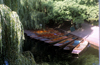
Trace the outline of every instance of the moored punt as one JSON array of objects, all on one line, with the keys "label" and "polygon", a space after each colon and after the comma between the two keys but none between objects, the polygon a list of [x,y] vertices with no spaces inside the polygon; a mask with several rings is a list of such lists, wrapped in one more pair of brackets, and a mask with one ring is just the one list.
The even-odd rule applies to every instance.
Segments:
[{"label": "moored punt", "polygon": [[85,39],[84,41],[83,41],[74,48],[71,53],[74,54],[79,54],[87,47],[88,43]]},{"label": "moored punt", "polygon": [[[36,31],[31,30],[32,33],[34,33],[35,35],[31,36],[31,38],[38,39],[38,40],[41,40],[42,39],[42,42],[43,40],[46,41],[47,39],[53,39],[58,37],[60,37],[64,35],[64,33],[62,33],[56,30],[50,29],[50,30],[36,30]],[[37,36],[36,36],[37,35]]]},{"label": "moored punt", "polygon": [[69,35],[68,38],[62,41],[55,44],[53,45],[55,46],[62,47],[68,44],[78,38],[78,37],[73,35]]},{"label": "moored punt", "polygon": [[51,33],[49,31],[45,30],[29,30],[33,33],[38,34],[42,34]]},{"label": "moored punt", "polygon": [[62,49],[66,50],[72,50],[74,48],[84,40],[81,38],[79,38],[75,40],[74,41],[67,45]]},{"label": "moored punt", "polygon": [[42,38],[43,37],[40,37],[36,35],[29,36],[31,37],[29,38],[34,39],[38,40]]},{"label": "moored punt", "polygon": [[30,37],[41,41],[42,40],[43,41],[44,39],[44,41],[48,39],[57,38],[59,36],[55,35],[57,36],[51,35],[50,34],[52,33],[48,33],[48,34],[37,35],[39,34],[31,35]]},{"label": "moored punt", "polygon": [[61,36],[63,37],[59,37],[54,39],[52,39],[44,42],[47,43],[51,44],[62,40],[63,40],[69,37],[65,36]]},{"label": "moored punt", "polygon": [[[59,37],[64,36],[64,33],[63,33],[57,32],[59,33],[50,33],[41,35],[39,36],[44,37],[39,40],[41,41],[46,41],[52,39],[58,38]],[[67,34],[66,36],[68,36]]]},{"label": "moored punt", "polygon": [[39,40],[42,41],[46,41],[51,39],[43,38]]},{"label": "moored punt", "polygon": [[56,30],[52,29],[54,28],[49,28],[45,30],[29,30],[32,32],[36,34],[42,35],[43,34],[54,33],[58,33],[60,31]]},{"label": "moored punt", "polygon": [[25,30],[24,33],[28,36],[37,35],[28,30]]},{"label": "moored punt", "polygon": [[34,38],[34,39],[42,41],[46,41],[52,39],[58,38],[62,36],[60,36],[52,34],[51,36],[51,33],[47,34],[39,35],[32,33],[31,34],[27,34],[27,36],[31,37],[29,38]]},{"label": "moored punt", "polygon": [[38,35],[41,37],[51,39],[59,37],[59,36],[56,35],[52,33],[47,33],[49,34]]},{"label": "moored punt", "polygon": [[56,38],[60,37],[62,36],[56,35],[53,33],[49,33],[47,34],[42,34],[37,36],[39,37],[35,37],[33,38],[37,39],[41,41],[45,41]]},{"label": "moored punt", "polygon": [[35,35],[31,35],[30,38],[36,38],[40,36]]},{"label": "moored punt", "polygon": [[[46,41],[52,39],[54,39],[60,37],[64,35],[63,33],[59,33],[55,34],[57,33],[52,33],[53,35],[54,36],[50,35],[48,37],[46,36],[47,37],[43,36],[45,38],[41,38],[40,41]],[[68,38],[69,33],[68,35],[66,35]],[[70,34],[70,36],[74,36],[72,35]],[[59,36],[59,34],[60,34],[60,35]]]}]

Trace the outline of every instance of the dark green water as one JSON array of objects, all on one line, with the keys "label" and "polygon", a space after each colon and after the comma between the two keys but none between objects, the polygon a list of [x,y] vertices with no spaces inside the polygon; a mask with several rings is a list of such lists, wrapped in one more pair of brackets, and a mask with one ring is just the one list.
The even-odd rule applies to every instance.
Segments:
[{"label": "dark green water", "polygon": [[99,65],[99,50],[95,49],[94,48],[90,46],[90,47],[87,48],[86,51],[83,52],[82,55],[80,55],[78,59],[75,59],[75,61],[73,61],[72,65],[74,64],[77,65]]},{"label": "dark green water", "polygon": [[24,50],[25,51],[29,50],[30,51],[33,53],[36,63],[40,65],[99,65],[99,51],[98,50],[93,48],[94,47],[89,46],[89,48],[88,46],[86,50],[82,52],[82,55],[81,53],[78,57],[77,55],[78,58],[74,57],[71,53],[67,51],[63,51],[62,49],[56,48],[53,46],[51,46],[42,42],[37,41],[32,39],[27,38],[25,41]]}]

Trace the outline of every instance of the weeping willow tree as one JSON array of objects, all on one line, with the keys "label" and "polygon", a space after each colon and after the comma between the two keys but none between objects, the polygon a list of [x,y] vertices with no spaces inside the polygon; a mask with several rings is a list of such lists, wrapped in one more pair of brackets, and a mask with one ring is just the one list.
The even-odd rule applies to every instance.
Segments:
[{"label": "weeping willow tree", "polygon": [[46,15],[44,11],[44,8],[42,8],[42,0],[20,0],[20,3],[19,14],[21,21],[25,29],[45,29],[45,25],[46,21],[45,19]]},{"label": "weeping willow tree", "polygon": [[50,6],[49,1],[48,3],[49,0],[48,1],[44,0],[13,0],[15,1],[11,0],[4,0],[4,4],[10,7],[12,10],[17,12],[21,21],[23,25],[24,29],[45,29],[45,24],[47,23],[48,19],[46,16],[49,15],[46,13],[48,13]]},{"label": "weeping willow tree", "polygon": [[[10,7],[11,10],[14,11],[18,12],[19,7],[20,3],[20,0],[3,0],[3,5],[4,4],[5,4],[9,7]],[[1,0],[1,1],[2,1],[2,0]]]},{"label": "weeping willow tree", "polygon": [[1,16],[0,21],[0,37],[1,35],[0,40],[0,48],[1,54],[3,54],[5,58],[5,61],[6,59],[9,63],[9,65],[34,65],[35,63],[33,56],[30,52],[24,52],[22,55],[22,48],[24,37],[24,33],[23,26],[19,19],[19,17],[16,12],[13,11],[8,7],[3,4],[1,4],[0,7],[0,18]]}]

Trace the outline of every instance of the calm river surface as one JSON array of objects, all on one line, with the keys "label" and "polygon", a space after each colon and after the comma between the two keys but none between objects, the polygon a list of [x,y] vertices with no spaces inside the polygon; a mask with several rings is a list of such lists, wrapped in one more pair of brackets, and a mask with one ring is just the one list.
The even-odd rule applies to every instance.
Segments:
[{"label": "calm river surface", "polygon": [[82,55],[80,55],[78,59],[77,59],[70,65],[74,65],[72,64],[77,65],[99,65],[99,50],[95,49],[94,48],[90,46],[90,47],[87,48],[86,51],[84,51]]},{"label": "calm river surface", "polygon": [[[25,49],[28,49],[33,53],[36,63],[40,65],[99,65],[99,50],[95,49],[96,48],[91,47],[91,45],[88,47],[87,48],[83,53],[82,51],[82,54],[77,57],[79,58],[74,58],[72,54],[71,56],[70,52],[69,55],[65,50],[63,53],[63,50],[55,49],[55,47],[47,45],[44,44],[46,43],[36,41],[29,39],[28,38],[25,42],[25,44],[26,42]],[[29,44],[30,43],[30,45],[26,45]],[[24,50],[26,51],[28,50]],[[27,48],[28,47],[30,48]]]}]

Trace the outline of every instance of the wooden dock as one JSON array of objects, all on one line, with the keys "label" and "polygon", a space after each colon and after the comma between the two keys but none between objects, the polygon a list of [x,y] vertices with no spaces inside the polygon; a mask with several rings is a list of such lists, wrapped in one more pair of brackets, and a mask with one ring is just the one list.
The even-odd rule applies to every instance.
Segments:
[{"label": "wooden dock", "polygon": [[82,26],[83,27],[79,29],[72,32],[70,33],[73,34],[86,40],[90,43],[93,48],[94,46],[94,48],[99,50],[99,26],[94,26],[87,23],[83,23]]}]

